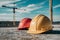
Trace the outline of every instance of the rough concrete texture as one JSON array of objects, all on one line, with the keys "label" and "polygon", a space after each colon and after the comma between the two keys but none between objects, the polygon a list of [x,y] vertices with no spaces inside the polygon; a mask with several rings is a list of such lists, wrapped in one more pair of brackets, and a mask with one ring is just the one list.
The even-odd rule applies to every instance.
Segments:
[{"label": "rough concrete texture", "polygon": [[60,26],[57,25],[57,27],[55,24],[52,32],[50,32],[42,34],[37,34],[37,35],[25,33],[28,31],[26,30],[22,30],[18,31],[17,28],[18,27],[13,27],[5,28],[7,27],[3,28],[1,26],[0,31],[0,40],[60,40]]}]

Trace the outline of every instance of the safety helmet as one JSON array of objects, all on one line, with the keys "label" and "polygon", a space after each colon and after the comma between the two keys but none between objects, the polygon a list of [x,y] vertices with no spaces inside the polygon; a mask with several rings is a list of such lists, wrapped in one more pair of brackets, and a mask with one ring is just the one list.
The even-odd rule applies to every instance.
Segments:
[{"label": "safety helmet", "polygon": [[48,17],[45,17],[47,16],[40,14],[42,15],[38,15],[32,19],[29,30],[28,29],[27,33],[37,34],[42,33],[53,29],[52,28],[51,22]]},{"label": "safety helmet", "polygon": [[24,20],[23,18],[19,24],[18,29],[18,30],[27,29],[31,26],[30,25],[31,19],[29,18],[24,18]]}]

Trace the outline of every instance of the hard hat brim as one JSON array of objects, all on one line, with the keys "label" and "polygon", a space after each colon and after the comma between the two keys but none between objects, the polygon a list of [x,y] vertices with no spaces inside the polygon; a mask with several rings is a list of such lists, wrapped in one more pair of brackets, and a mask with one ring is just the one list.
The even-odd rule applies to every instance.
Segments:
[{"label": "hard hat brim", "polygon": [[36,34],[40,34],[44,32],[45,31],[27,31],[27,33]]},{"label": "hard hat brim", "polygon": [[[34,34],[41,34],[45,32],[49,31],[49,30],[41,31],[43,30],[32,31],[28,30],[27,33]],[[53,29],[49,29],[51,30]]]}]

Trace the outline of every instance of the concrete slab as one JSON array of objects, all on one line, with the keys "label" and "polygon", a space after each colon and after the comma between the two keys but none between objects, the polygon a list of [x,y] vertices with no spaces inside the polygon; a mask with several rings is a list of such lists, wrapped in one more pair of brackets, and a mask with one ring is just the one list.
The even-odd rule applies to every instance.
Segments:
[{"label": "concrete slab", "polygon": [[0,40],[60,40],[60,27],[59,29],[60,25],[58,28],[58,24],[57,26],[54,26],[53,31],[50,31],[43,34],[37,34],[37,35],[25,33],[28,31],[26,30],[22,30],[18,31],[17,28],[18,27],[11,27],[7,28],[9,27],[5,28],[7,27],[3,28],[1,26],[0,31]]}]

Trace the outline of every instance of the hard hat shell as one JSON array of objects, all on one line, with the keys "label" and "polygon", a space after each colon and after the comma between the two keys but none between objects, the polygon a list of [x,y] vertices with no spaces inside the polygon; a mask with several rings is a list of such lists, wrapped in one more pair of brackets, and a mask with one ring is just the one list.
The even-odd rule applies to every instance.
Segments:
[{"label": "hard hat shell", "polygon": [[45,17],[47,16],[40,14],[42,15],[38,15],[32,19],[29,30],[28,29],[27,33],[37,34],[42,33],[53,29],[52,28],[51,22],[48,17]]},{"label": "hard hat shell", "polygon": [[30,26],[31,18],[24,18],[24,20],[23,18],[19,24],[18,29],[19,30],[24,29],[28,29]]}]

